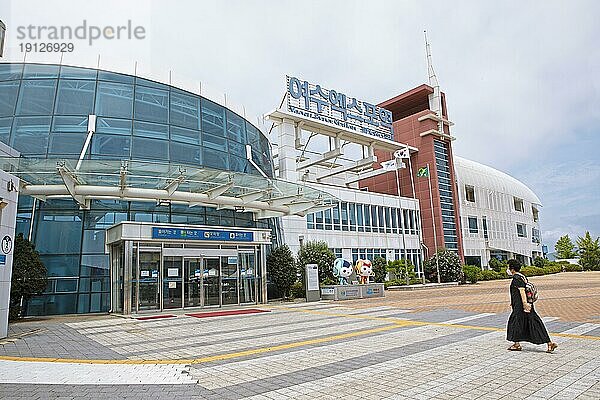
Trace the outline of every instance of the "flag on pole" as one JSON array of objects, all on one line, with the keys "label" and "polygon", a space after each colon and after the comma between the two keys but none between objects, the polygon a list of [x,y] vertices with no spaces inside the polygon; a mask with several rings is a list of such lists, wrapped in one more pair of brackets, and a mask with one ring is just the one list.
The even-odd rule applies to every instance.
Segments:
[{"label": "flag on pole", "polygon": [[387,161],[384,161],[380,163],[383,169],[387,171],[392,171],[396,169],[397,169],[397,164],[395,159]]},{"label": "flag on pole", "polygon": [[408,148],[402,148],[404,149],[400,149],[394,152],[394,156],[397,158],[403,159],[410,158],[410,153]]},{"label": "flag on pole", "polygon": [[424,167],[423,167],[418,170],[417,177],[429,177],[429,170],[428,166]]}]

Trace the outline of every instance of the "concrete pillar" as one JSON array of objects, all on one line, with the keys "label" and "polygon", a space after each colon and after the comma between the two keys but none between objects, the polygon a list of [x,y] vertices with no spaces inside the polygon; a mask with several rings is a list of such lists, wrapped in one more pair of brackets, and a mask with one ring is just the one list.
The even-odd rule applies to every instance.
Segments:
[{"label": "concrete pillar", "polygon": [[296,125],[294,121],[285,118],[278,128],[279,130],[279,152],[278,156],[279,166],[280,178],[292,182],[298,182],[297,164],[296,162],[297,152],[295,147],[296,131]]},{"label": "concrete pillar", "polygon": [[0,339],[7,337],[8,333],[8,321],[13,255],[14,251],[15,235],[16,218],[18,195],[19,179],[3,171],[0,171]]}]

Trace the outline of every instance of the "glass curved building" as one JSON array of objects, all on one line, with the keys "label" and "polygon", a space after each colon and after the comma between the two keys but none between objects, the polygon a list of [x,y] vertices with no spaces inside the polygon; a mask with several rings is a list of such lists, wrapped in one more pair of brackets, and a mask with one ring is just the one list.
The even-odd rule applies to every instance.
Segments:
[{"label": "glass curved building", "polygon": [[[263,246],[277,235],[263,236],[260,245],[256,238],[259,233],[273,230],[273,216],[294,213],[285,199],[302,194],[319,206],[324,197],[317,191],[273,179],[273,162],[268,138],[254,125],[228,108],[199,95],[162,83],[134,76],[96,69],[44,64],[2,63],[0,67],[0,140],[22,154],[18,160],[2,160],[22,181],[17,220],[17,231],[33,242],[48,270],[49,283],[44,294],[31,300],[27,306],[27,315],[125,311],[261,302]],[[107,240],[107,229],[114,226],[124,235],[131,225],[154,230],[149,239],[115,239],[113,247]],[[181,230],[169,237],[153,233],[159,228],[173,229],[197,227],[222,227],[216,231],[188,232],[188,238],[181,238]],[[236,238],[245,242],[244,232],[254,234],[255,247],[242,248]],[[209,244],[189,240],[192,235],[216,235]],[[180,248],[180,255],[164,248]],[[145,247],[154,248],[157,252],[144,251]],[[130,279],[126,268],[132,268]]]}]

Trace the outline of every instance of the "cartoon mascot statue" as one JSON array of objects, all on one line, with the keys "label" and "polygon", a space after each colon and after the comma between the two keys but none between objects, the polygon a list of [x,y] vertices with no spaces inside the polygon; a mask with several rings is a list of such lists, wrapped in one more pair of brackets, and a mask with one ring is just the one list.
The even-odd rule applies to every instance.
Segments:
[{"label": "cartoon mascot statue", "polygon": [[336,258],[333,265],[333,275],[339,279],[339,285],[348,285],[348,278],[352,273],[352,267],[351,263],[347,261],[342,258]]},{"label": "cartoon mascot statue", "polygon": [[372,264],[370,260],[364,260],[358,259],[355,265],[355,271],[358,278],[360,284],[369,284],[369,278],[374,275],[372,268]]}]

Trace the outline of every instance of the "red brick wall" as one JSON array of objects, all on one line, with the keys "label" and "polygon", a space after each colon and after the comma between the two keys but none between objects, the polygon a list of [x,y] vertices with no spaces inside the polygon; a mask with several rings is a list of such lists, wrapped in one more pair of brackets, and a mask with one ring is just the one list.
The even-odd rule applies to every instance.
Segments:
[{"label": "red brick wall", "polygon": [[[394,134],[395,141],[417,148],[418,152],[411,154],[411,160],[415,192],[420,205],[423,241],[432,255],[435,250],[433,227],[433,220],[435,225],[438,248],[444,247],[443,231],[434,150],[434,140],[437,136],[430,134],[421,137],[421,133],[431,130],[437,130],[438,126],[436,121],[428,119],[419,122],[418,118],[433,112],[429,110],[424,110],[393,122]],[[366,187],[373,192],[397,195],[396,177],[394,172],[389,172],[378,176],[363,180],[359,182],[360,187]],[[399,170],[400,188],[401,195],[407,197],[413,197],[409,167],[407,162],[407,168]],[[459,256],[463,259],[463,251],[460,224],[459,204],[457,188],[455,186],[453,192],[457,231]],[[434,219],[432,217],[428,182],[428,178],[416,176],[419,168],[426,166],[429,163],[431,178],[431,189],[433,201]],[[388,152],[376,151],[378,161],[390,160],[393,156]],[[452,182],[456,182],[452,157],[451,141],[448,146],[451,163],[450,167]],[[397,103],[389,106],[401,114],[402,109]],[[445,95],[442,99],[444,113],[446,113]],[[450,134],[449,126],[445,125],[444,129],[445,133]],[[401,101],[405,102],[411,98],[404,97]]]}]

